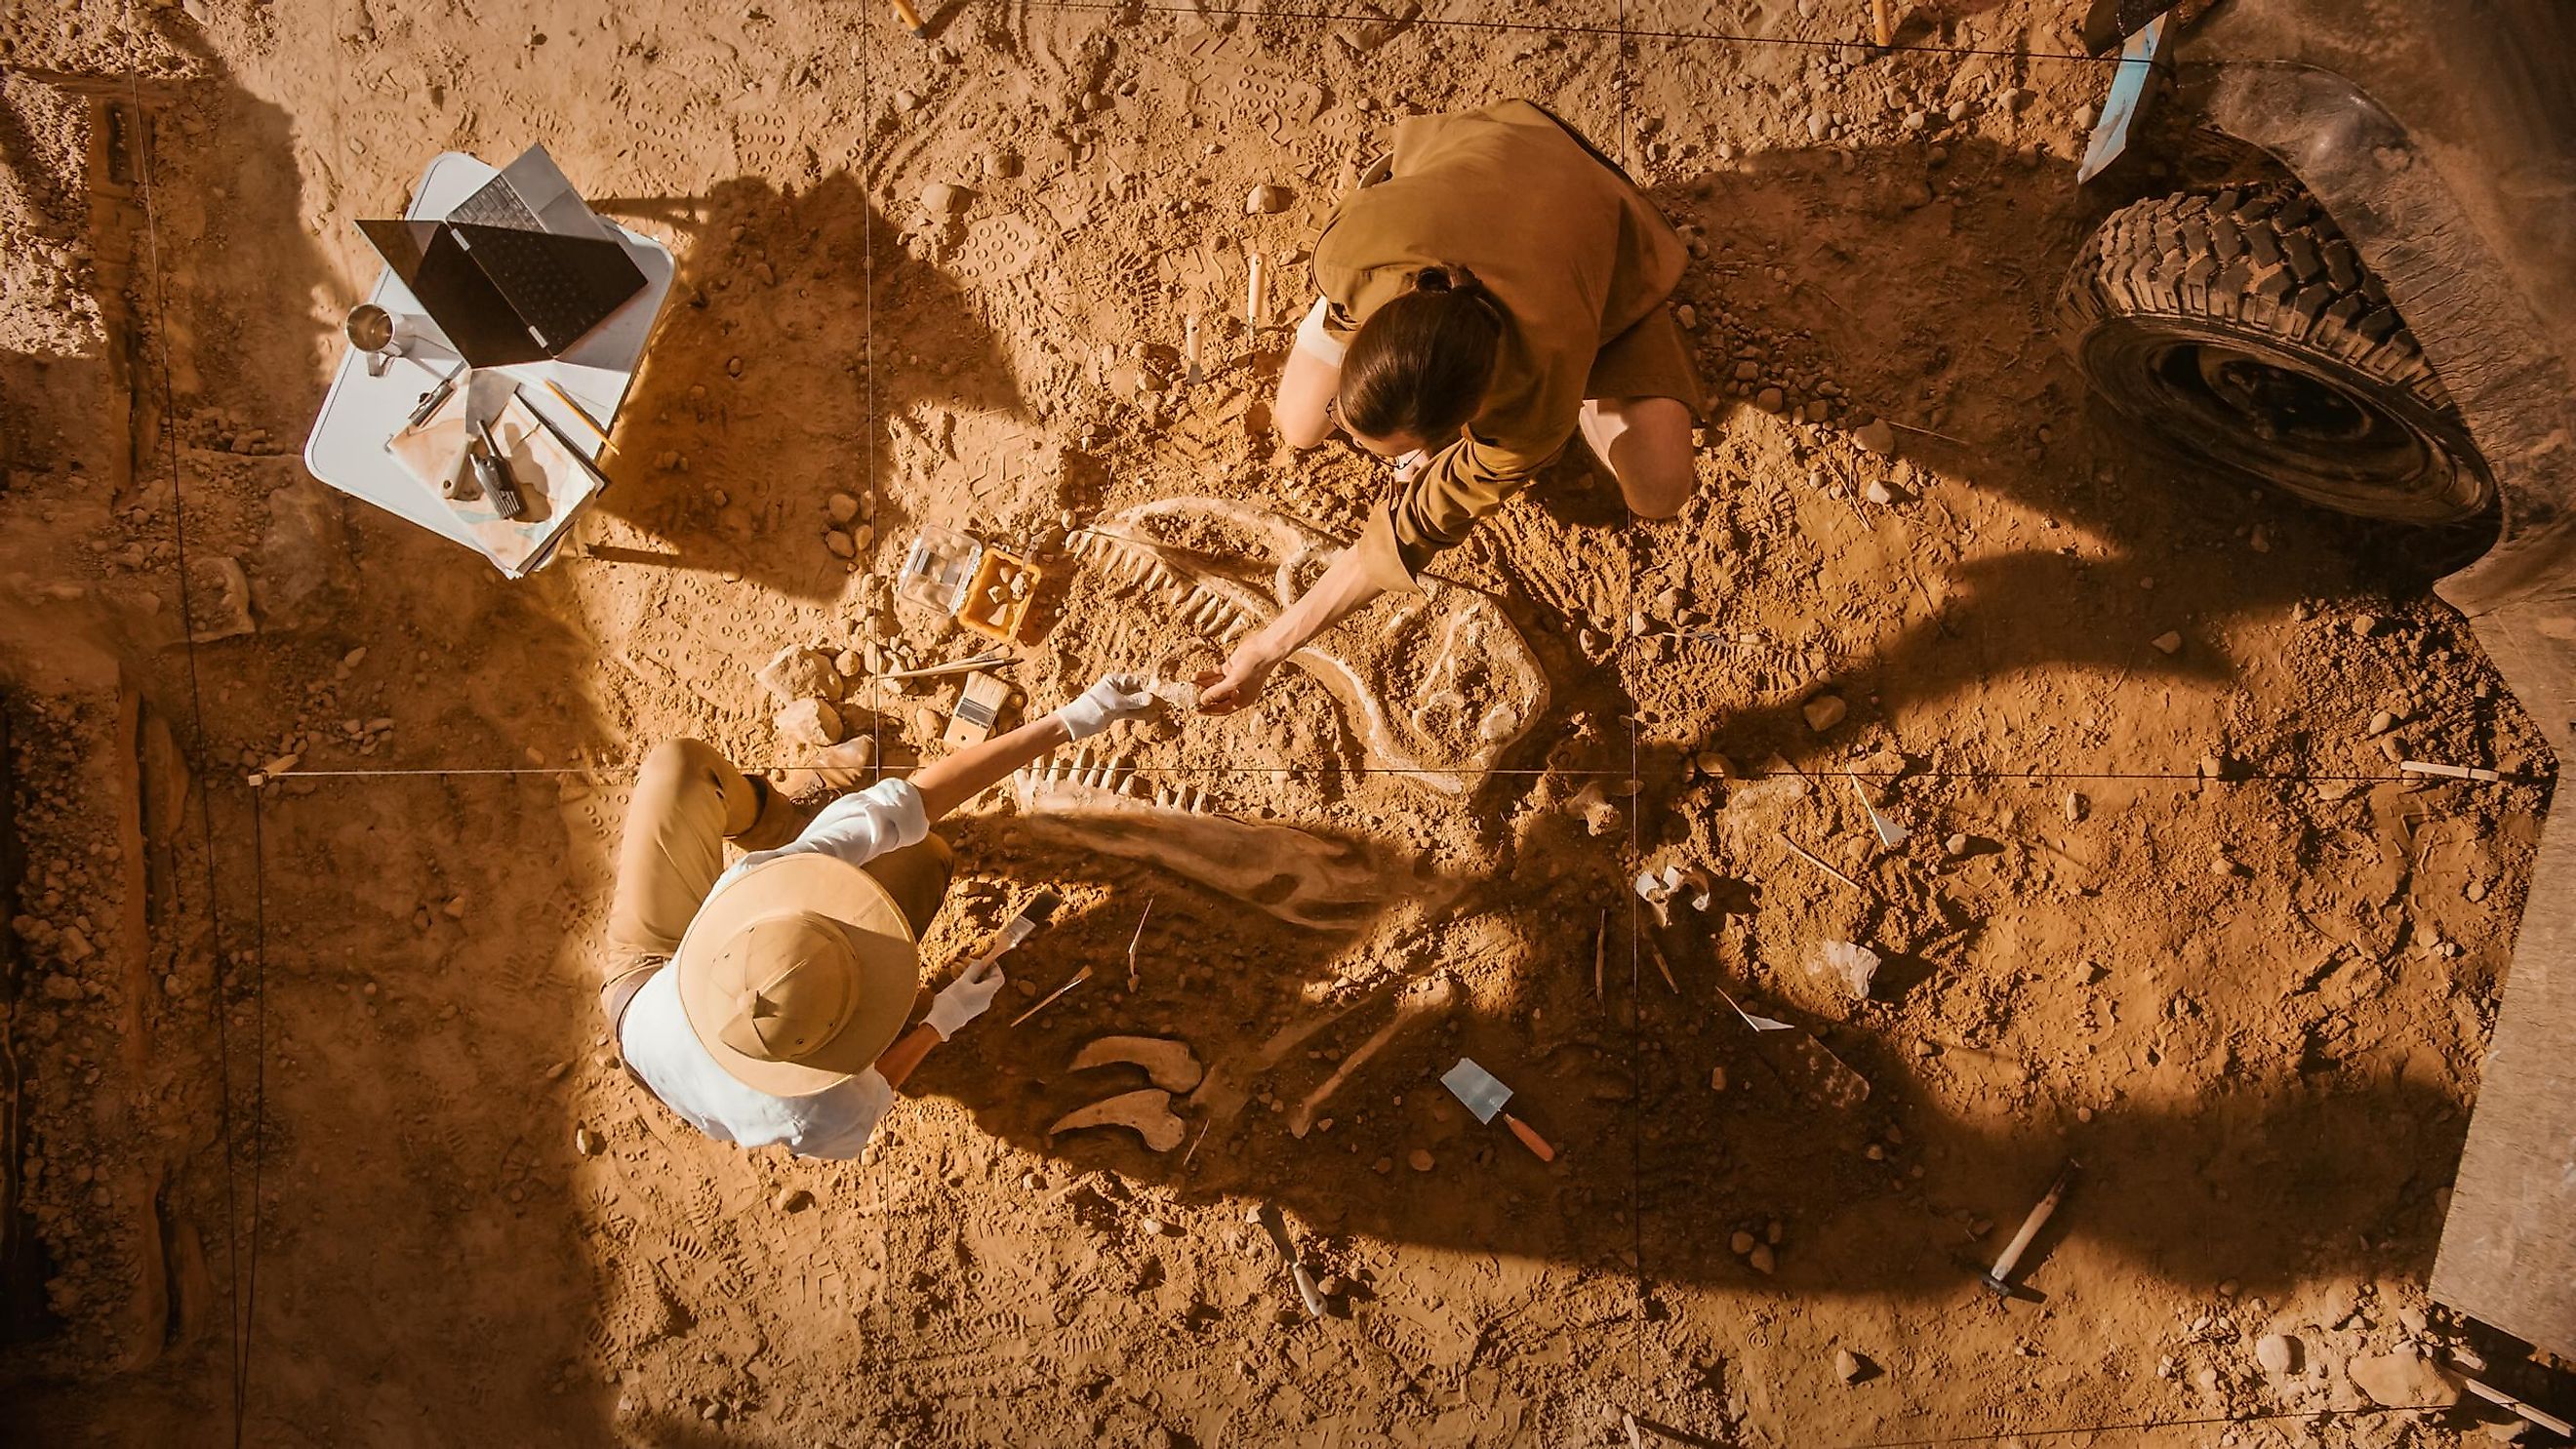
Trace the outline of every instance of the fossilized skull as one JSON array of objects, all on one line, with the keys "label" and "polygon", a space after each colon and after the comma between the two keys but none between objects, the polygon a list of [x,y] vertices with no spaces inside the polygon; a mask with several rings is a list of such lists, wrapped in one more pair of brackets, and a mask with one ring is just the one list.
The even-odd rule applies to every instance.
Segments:
[{"label": "fossilized skull", "polygon": [[[1118,755],[1083,754],[1024,771],[1015,780],[1022,814],[1039,837],[1160,865],[1303,926],[1327,929],[1357,926],[1396,898],[1425,894],[1412,851],[1382,835],[1382,821],[1440,802],[1458,807],[1546,710],[1549,686],[1526,642],[1490,598],[1469,589],[1433,582],[1430,592],[1362,616],[1291,655],[1289,662],[1323,688],[1339,723],[1318,722],[1295,698],[1279,704],[1271,738],[1231,721],[1192,720],[1174,742],[1123,742]],[[1330,559],[1335,545],[1316,530],[1275,512],[1210,498],[1159,500],[1102,519],[1073,537],[1069,547],[1108,587],[1095,593],[1081,580],[1061,628],[1084,631],[1101,649],[1150,652],[1166,676],[1185,679],[1274,618]]]}]

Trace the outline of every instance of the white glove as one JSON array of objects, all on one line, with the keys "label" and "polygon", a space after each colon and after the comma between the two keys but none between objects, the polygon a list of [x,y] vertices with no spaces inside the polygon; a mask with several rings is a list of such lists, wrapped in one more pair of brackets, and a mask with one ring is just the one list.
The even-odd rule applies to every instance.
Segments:
[{"label": "white glove", "polygon": [[1071,740],[1080,740],[1099,733],[1115,721],[1145,717],[1159,704],[1142,676],[1130,672],[1105,675],[1081,696],[1058,709],[1054,714],[1064,725]]},{"label": "white glove", "polygon": [[993,966],[976,977],[962,976],[938,993],[924,1020],[944,1041],[952,1039],[956,1032],[988,1009],[1004,982],[1004,972]]}]

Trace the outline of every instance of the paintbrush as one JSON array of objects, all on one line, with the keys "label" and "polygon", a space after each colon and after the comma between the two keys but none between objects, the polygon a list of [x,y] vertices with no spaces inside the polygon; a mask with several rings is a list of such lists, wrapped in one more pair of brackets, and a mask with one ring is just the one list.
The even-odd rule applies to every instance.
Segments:
[{"label": "paintbrush", "polygon": [[1017,1027],[1091,977],[1094,969],[1089,965],[1085,965],[1063,984],[1010,1022],[1008,1026]]},{"label": "paintbrush", "polygon": [[965,968],[961,975],[969,979],[976,977],[1010,951],[1045,927],[1060,904],[1060,899],[1053,891],[1040,890],[1027,901],[1018,914],[1001,929],[983,954]]}]

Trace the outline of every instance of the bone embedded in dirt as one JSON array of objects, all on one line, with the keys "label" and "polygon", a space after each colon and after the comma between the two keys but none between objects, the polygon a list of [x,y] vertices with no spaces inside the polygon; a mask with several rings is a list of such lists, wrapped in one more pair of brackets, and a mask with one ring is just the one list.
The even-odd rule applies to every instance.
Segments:
[{"label": "bone embedded in dirt", "polygon": [[1074,1071],[1115,1064],[1130,1064],[1144,1068],[1154,1085],[1173,1093],[1185,1093],[1196,1087],[1204,1075],[1204,1067],[1186,1042],[1165,1038],[1129,1035],[1113,1035],[1095,1039],[1081,1047],[1070,1066]]},{"label": "bone embedded in dirt", "polygon": [[1050,1138],[1068,1132],[1103,1126],[1123,1127],[1136,1133],[1149,1149],[1162,1154],[1180,1145],[1185,1133],[1185,1123],[1170,1110],[1170,1092],[1160,1088],[1149,1088],[1116,1095],[1064,1115],[1048,1128]]},{"label": "bone embedded in dirt", "polygon": [[1831,940],[1823,943],[1819,959],[1811,969],[1837,983],[1855,1000],[1867,1000],[1882,960],[1879,954],[1867,947],[1848,941]]}]

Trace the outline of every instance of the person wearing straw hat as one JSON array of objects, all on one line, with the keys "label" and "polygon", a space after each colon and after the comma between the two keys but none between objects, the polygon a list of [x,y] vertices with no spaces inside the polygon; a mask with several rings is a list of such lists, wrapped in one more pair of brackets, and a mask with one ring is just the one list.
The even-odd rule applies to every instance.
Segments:
[{"label": "person wearing straw hat", "polygon": [[[983,1012],[1003,984],[998,967],[948,984],[910,1033],[902,1031],[920,988],[918,946],[950,882],[953,854],[929,827],[968,799],[1059,746],[1151,712],[1156,702],[1137,675],[1112,674],[1055,712],[897,778],[852,791],[868,754],[843,745],[777,784],[742,773],[711,746],[695,740],[668,741],[646,758],[628,811],[610,916],[611,979],[601,992],[612,1038],[632,1077],[700,1131],[750,1148],[783,1143],[796,1157],[856,1157],[902,1083],[929,1051]],[[798,796],[845,790],[809,816]],[[723,869],[725,841],[749,852]]]}]

